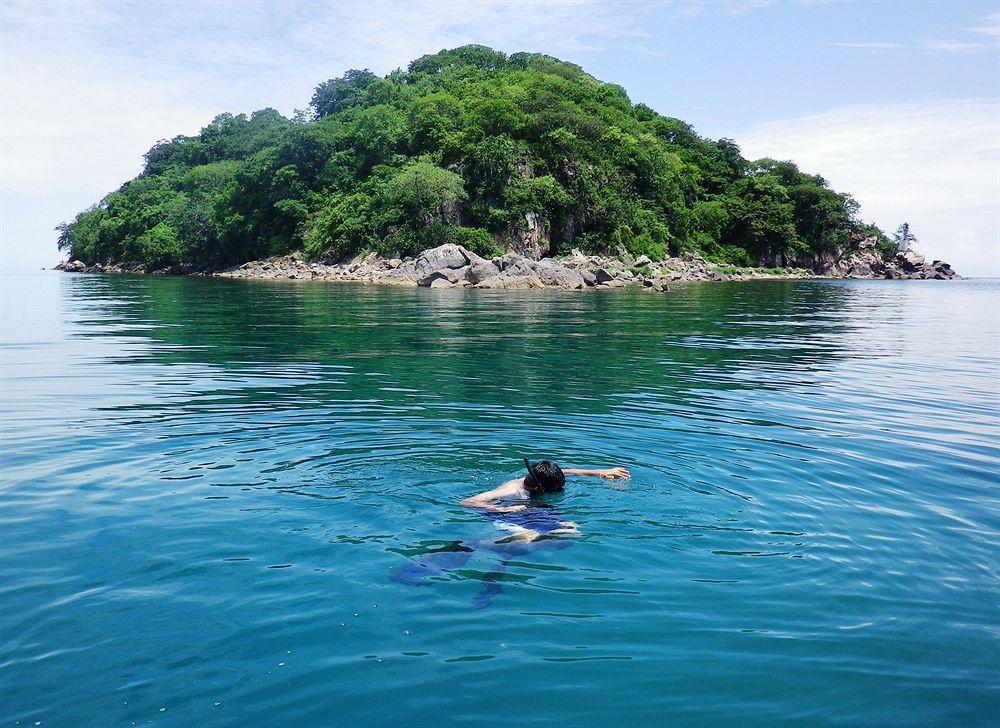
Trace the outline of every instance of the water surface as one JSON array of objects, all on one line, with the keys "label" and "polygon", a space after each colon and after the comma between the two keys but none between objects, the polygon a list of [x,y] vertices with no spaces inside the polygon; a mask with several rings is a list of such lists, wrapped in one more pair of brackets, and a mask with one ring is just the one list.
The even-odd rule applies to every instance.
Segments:
[{"label": "water surface", "polygon": [[[0,702],[4,725],[426,725],[455,722],[477,725],[987,725],[998,709],[997,510],[1000,285],[994,282],[760,282],[680,285],[668,293],[432,291],[314,283],[206,280],[42,273],[3,280]],[[500,535],[495,523],[456,502],[519,474],[520,457],[548,457],[568,467],[625,466],[634,474],[628,483],[576,478],[551,503],[583,532],[570,543],[512,554],[489,600],[476,599],[494,580],[498,554],[476,545]],[[390,577],[423,554],[472,544],[467,560],[417,586]]]}]

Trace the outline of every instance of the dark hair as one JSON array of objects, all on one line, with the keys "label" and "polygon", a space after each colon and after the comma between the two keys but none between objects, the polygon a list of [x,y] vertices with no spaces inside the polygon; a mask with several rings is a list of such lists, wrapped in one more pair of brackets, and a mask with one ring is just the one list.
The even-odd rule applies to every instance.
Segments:
[{"label": "dark hair", "polygon": [[530,492],[557,492],[563,490],[565,483],[565,475],[560,467],[551,461],[543,460],[531,465],[525,458],[525,463],[529,473],[525,481],[526,489]]}]

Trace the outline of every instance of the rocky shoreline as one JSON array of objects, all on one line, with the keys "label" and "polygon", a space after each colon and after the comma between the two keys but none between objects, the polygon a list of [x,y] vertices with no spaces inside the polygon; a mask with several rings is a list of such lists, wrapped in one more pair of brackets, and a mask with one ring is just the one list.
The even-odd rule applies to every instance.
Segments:
[{"label": "rocky shoreline", "polygon": [[[437,288],[530,289],[552,288],[567,289],[608,289],[639,285],[649,292],[662,292],[672,283],[684,282],[803,278],[908,279],[951,279],[959,277],[948,264],[938,261],[926,262],[923,256],[913,251],[900,252],[887,262],[874,250],[868,249],[836,262],[820,274],[801,268],[763,269],[714,264],[693,253],[654,262],[646,256],[632,257],[626,254],[616,257],[586,255],[577,250],[567,257],[536,260],[514,252],[488,260],[459,245],[447,244],[423,252],[414,258],[383,258],[376,252],[339,262],[309,262],[299,253],[250,262],[222,271],[204,271],[182,266],[152,271],[152,275],[186,274],[234,278],[337,281]],[[88,266],[81,261],[71,261],[55,266],[60,270],[71,272],[148,273],[143,267],[117,264]]]}]

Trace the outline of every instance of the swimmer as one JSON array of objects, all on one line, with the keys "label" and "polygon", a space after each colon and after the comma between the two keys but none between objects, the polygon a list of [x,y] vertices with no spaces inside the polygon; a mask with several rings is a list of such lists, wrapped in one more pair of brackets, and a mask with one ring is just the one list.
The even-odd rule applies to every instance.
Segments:
[{"label": "swimmer", "polygon": [[[508,533],[506,537],[481,540],[469,544],[457,541],[430,550],[391,571],[391,581],[414,586],[428,586],[447,573],[456,573],[465,566],[475,554],[490,551],[501,558],[480,578],[484,587],[473,599],[474,608],[485,609],[503,591],[501,585],[511,559],[542,549],[559,549],[569,547],[572,541],[564,537],[581,535],[576,523],[563,519],[555,508],[541,501],[543,494],[563,491],[566,475],[595,476],[611,479],[630,478],[629,470],[621,467],[600,470],[562,469],[550,461],[541,461],[532,465],[526,460],[527,476],[511,480],[496,488],[462,500],[460,505],[484,510],[497,526]],[[503,503],[519,500],[528,502],[508,505]]]},{"label": "swimmer", "polygon": [[[481,509],[489,512],[490,517],[501,527],[512,532],[508,540],[517,541],[534,541],[547,536],[579,535],[577,524],[571,521],[560,520],[557,511],[539,501],[544,494],[563,491],[567,475],[594,476],[610,479],[625,479],[630,477],[629,471],[622,467],[606,469],[563,469],[551,461],[543,460],[533,465],[524,459],[528,475],[510,480],[491,490],[466,498],[460,502],[462,506]],[[503,505],[503,501],[528,500],[532,505],[522,503]]]}]

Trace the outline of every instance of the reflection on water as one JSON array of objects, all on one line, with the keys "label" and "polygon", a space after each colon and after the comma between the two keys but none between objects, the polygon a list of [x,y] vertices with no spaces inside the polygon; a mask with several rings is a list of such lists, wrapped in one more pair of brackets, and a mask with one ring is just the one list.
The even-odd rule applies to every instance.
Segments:
[{"label": "reflection on water", "polygon": [[[679,286],[668,293],[431,291],[321,284],[45,274],[4,280],[1,519],[5,533],[0,601],[5,617],[0,684],[10,722],[101,725],[161,720],[175,725],[364,721],[420,725],[450,719],[485,725],[527,720],[609,723],[984,724],[997,707],[996,477],[998,452],[998,291],[996,283],[772,282]],[[551,503],[583,532],[574,540],[498,550],[496,525],[456,502],[518,473],[521,456],[550,458],[568,466],[627,466],[631,482],[574,478]]]}]

